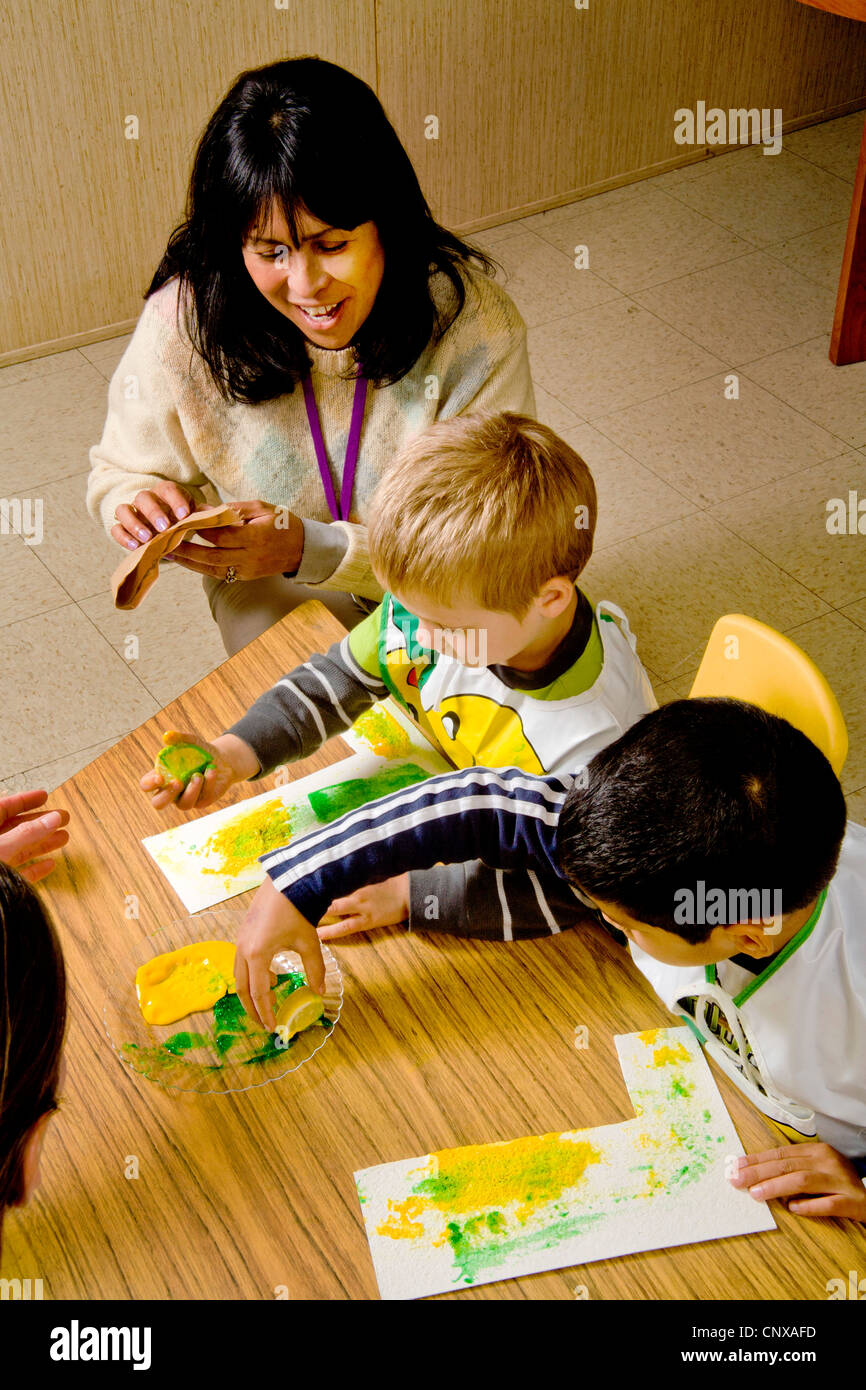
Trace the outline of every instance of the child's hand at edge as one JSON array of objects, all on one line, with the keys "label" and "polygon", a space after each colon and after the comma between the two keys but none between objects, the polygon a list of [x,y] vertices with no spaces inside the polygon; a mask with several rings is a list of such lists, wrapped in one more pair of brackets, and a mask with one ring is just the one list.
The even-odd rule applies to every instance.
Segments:
[{"label": "child's hand at edge", "polygon": [[[788,1199],[787,1209],[798,1216],[848,1218],[866,1222],[866,1188],[852,1163],[826,1142],[798,1143],[738,1158],[738,1170],[729,1179],[733,1186],[747,1189],[755,1200]],[[807,1198],[798,1194],[818,1194]]]},{"label": "child's hand at edge", "polygon": [[[339,938],[353,933],[401,923],[408,920],[410,907],[409,898],[409,874],[405,873],[378,883],[364,887],[345,897],[336,899],[330,905],[317,930],[320,939],[327,940]],[[342,919],[336,922],[329,921],[335,917]]]},{"label": "child's hand at edge", "polygon": [[300,955],[308,984],[316,993],[323,994],[325,982],[325,964],[316,930],[275,887],[268,876],[257,891],[250,908],[241,926],[236,945],[235,978],[237,994],[248,1014],[259,1019],[266,1028],[273,1032],[275,1025],[270,988],[273,982],[269,966],[275,954],[286,949],[293,950]]},{"label": "child's hand at edge", "polygon": [[69,822],[69,813],[65,810],[51,810],[44,813],[36,808],[43,806],[49,795],[43,788],[0,797],[0,862],[16,869],[20,876],[32,884],[40,881],[53,870],[56,862],[53,857],[39,858],[65,846],[70,838],[64,828]]},{"label": "child's hand at edge", "polygon": [[185,788],[178,778],[166,780],[160,772],[153,768],[139,780],[141,789],[150,795],[152,806],[158,811],[173,803],[181,810],[203,809],[220,799],[235,783],[251,777],[260,770],[260,763],[250,746],[235,735],[224,734],[209,742],[202,740],[196,733],[167,730],[163,746],[190,742],[207,752],[214,760],[214,766],[207,769],[204,775],[197,773],[189,781]]}]

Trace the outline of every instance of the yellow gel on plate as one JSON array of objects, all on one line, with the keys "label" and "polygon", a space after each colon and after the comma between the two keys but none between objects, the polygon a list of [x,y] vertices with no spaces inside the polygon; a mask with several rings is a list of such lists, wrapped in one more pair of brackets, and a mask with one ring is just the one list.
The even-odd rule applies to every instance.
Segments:
[{"label": "yellow gel on plate", "polygon": [[223,941],[208,941],[187,946],[158,955],[139,967],[136,973],[136,988],[143,1019],[149,1024],[171,1024],[193,1013],[208,1010],[227,993],[237,993],[234,977],[235,944]]}]

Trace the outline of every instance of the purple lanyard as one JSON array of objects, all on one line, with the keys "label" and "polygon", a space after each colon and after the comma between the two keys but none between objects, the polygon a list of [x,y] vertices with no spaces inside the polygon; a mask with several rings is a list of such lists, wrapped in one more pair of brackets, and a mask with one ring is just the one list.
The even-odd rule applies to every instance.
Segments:
[{"label": "purple lanyard", "polygon": [[352,413],[341,486],[339,513],[337,507],[334,489],[311,378],[309,374],[303,378],[303,385],[307,414],[326,500],[334,520],[348,520],[366,399],[367,380],[359,376],[355,387]]}]

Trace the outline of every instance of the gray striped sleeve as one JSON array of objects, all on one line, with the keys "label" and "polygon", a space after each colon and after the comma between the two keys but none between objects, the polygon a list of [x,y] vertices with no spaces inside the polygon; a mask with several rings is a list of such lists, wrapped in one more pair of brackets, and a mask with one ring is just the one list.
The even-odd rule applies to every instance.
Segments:
[{"label": "gray striped sleeve", "polygon": [[384,684],[356,665],[345,638],[330,647],[325,654],[316,654],[285,676],[255,701],[245,715],[227,730],[245,741],[254,750],[262,769],[250,781],[266,776],[278,766],[304,758],[316,750],[328,739],[345,731],[362,712],[389,693]]},{"label": "gray striped sleeve", "polygon": [[456,935],[505,940],[554,934],[586,918],[587,908],[578,894],[565,881],[550,874],[522,868],[494,870],[478,859],[468,862],[411,871],[410,876],[410,906],[409,929],[415,931],[440,931]]}]

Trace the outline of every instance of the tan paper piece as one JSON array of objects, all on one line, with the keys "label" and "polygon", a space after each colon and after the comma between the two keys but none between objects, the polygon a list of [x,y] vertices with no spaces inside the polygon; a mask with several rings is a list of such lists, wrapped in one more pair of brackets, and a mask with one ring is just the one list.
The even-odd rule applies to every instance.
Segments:
[{"label": "tan paper piece", "polygon": [[128,553],[112,575],[112,588],[115,607],[124,610],[136,609],[158,576],[158,566],[161,559],[175,548],[189,532],[222,526],[243,525],[243,521],[231,507],[222,505],[204,508],[177,522],[135,550]]}]

